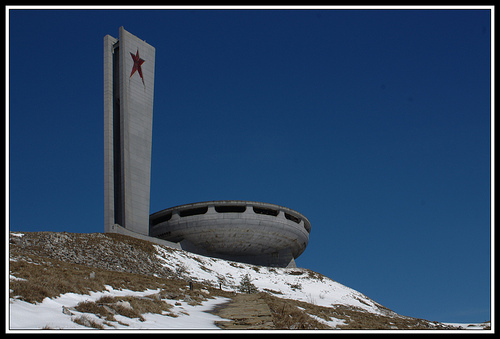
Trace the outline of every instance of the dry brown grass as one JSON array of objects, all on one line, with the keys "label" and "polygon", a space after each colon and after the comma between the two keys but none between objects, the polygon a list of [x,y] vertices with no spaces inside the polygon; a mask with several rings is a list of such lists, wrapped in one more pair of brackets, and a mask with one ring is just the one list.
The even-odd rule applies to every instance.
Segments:
[{"label": "dry brown grass", "polygon": [[437,323],[438,327],[430,326],[428,321],[421,319],[405,317],[392,317],[379,315],[367,312],[361,309],[342,305],[336,305],[333,307],[324,307],[301,301],[280,298],[267,294],[261,294],[264,299],[273,313],[273,321],[277,329],[326,329],[331,328],[326,325],[308,316],[308,314],[316,316],[326,321],[330,321],[334,318],[343,320],[345,324],[336,326],[340,329],[370,330],[385,329],[444,329],[448,328]]},{"label": "dry brown grass", "polygon": [[[118,314],[130,318],[137,318],[142,321],[146,320],[141,316],[146,313],[150,313],[163,314],[164,311],[168,312],[173,306],[157,297],[131,297],[133,296],[118,297],[104,296],[94,302],[88,301],[81,302],[74,308],[78,311],[84,313],[93,313],[108,321],[116,321],[113,315]],[[121,302],[125,302],[131,307],[124,306]]]},{"label": "dry brown grass", "polygon": [[96,273],[96,279],[89,278],[91,272],[97,270],[86,267],[81,267],[60,262],[45,261],[38,258],[32,258],[37,264],[21,261],[9,262],[10,272],[16,277],[25,279],[27,281],[11,280],[9,286],[11,290],[10,297],[18,296],[23,300],[30,302],[40,302],[46,297],[55,297],[63,293],[71,292],[84,294],[91,290],[96,291],[100,291],[104,290],[104,276]]},{"label": "dry brown grass", "polygon": [[[10,274],[26,280],[10,280],[10,297],[16,297],[29,302],[40,302],[46,297],[54,298],[64,293],[87,294],[91,291],[105,291],[105,285],[109,285],[115,289],[126,289],[138,291],[149,289],[161,289],[158,298],[117,298],[105,297],[93,303],[81,303],[78,307],[80,312],[93,313],[111,322],[115,313],[141,319],[141,314],[168,312],[169,306],[166,302],[159,303],[158,299],[185,299],[188,295],[194,305],[206,299],[200,292],[201,288],[209,290],[211,296],[234,297],[235,292],[222,291],[207,284],[194,283],[194,290],[190,291],[188,281],[170,277],[160,278],[150,275],[114,271],[62,261],[56,259],[35,255],[33,251],[29,253],[13,245],[10,249],[11,257],[15,260],[9,263]],[[268,305],[272,313],[275,329],[319,329],[328,328],[326,325],[312,318],[308,314],[317,316],[327,321],[333,318],[344,320],[345,324],[337,327],[347,329],[431,329],[427,320],[403,317],[375,315],[356,308],[339,305],[324,307],[304,302],[276,297],[268,293],[262,293],[262,297]],[[105,238],[110,238],[153,255],[156,251],[151,243],[117,234],[106,234]],[[320,274],[309,270],[293,270],[289,274],[307,274],[310,278],[319,279],[324,278]],[[76,236],[73,245],[84,242],[88,245],[90,241],[98,241],[104,237],[97,236],[88,241],[83,236]],[[132,308],[122,309],[118,305],[110,307],[119,300],[128,301]],[[37,244],[33,244],[29,249],[36,250]],[[279,291],[268,290],[272,293],[279,294]],[[91,272],[95,272],[95,277],[91,278]],[[112,308],[112,313],[104,305]],[[234,262],[235,267],[241,266]]]},{"label": "dry brown grass", "polygon": [[[127,289],[137,291],[143,291],[149,289],[161,289],[160,298],[166,298],[177,295],[180,299],[185,296],[189,296],[193,301],[198,303],[203,300],[200,289],[205,289],[209,291],[211,296],[218,296],[231,297],[236,293],[220,290],[208,285],[193,283],[194,289],[189,291],[189,284],[186,280],[170,278],[160,278],[152,276],[123,272],[111,271],[83,265],[73,264],[27,254],[22,260],[10,261],[9,266],[10,273],[14,276],[26,280],[10,280],[9,286],[10,290],[10,297],[15,297],[31,303],[40,302],[46,297],[53,298],[65,293],[71,292],[81,294],[87,294],[91,291],[106,291],[105,284],[115,289]],[[90,278],[91,272],[95,272],[95,278]]]},{"label": "dry brown grass", "polygon": [[[22,261],[10,261],[9,266],[11,274],[18,278],[22,278],[27,280],[10,280],[9,286],[11,290],[10,295],[12,297],[17,296],[21,299],[31,303],[36,302],[40,302],[46,297],[52,298],[62,294],[71,292],[81,294],[88,294],[89,291],[105,291],[105,285],[109,285],[116,289],[127,289],[139,291],[161,288],[176,290],[187,286],[187,282],[181,280],[160,278],[130,273],[111,271],[80,265],[67,263],[56,260],[31,256],[30,258],[33,263]],[[90,278],[91,272],[95,272],[95,278]]]},{"label": "dry brown grass", "polygon": [[329,329],[329,327],[307,315],[307,313],[299,309],[295,303],[291,300],[278,298],[265,293],[260,294],[270,308],[274,325],[276,329]]},{"label": "dry brown grass", "polygon": [[87,327],[89,327],[99,329],[104,329],[104,326],[98,323],[97,323],[91,319],[82,315],[72,320],[76,323]]}]

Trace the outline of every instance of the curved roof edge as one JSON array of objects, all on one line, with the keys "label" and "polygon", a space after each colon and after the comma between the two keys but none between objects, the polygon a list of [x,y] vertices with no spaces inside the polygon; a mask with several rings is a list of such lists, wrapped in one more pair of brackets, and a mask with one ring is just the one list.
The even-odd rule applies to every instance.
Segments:
[{"label": "curved roof edge", "polygon": [[150,220],[153,218],[159,217],[174,210],[178,209],[180,210],[194,208],[210,205],[218,206],[225,205],[248,205],[260,207],[265,207],[278,209],[291,214],[299,217],[303,219],[304,223],[308,225],[309,231],[311,228],[311,224],[307,217],[302,214],[301,213],[287,207],[275,204],[262,202],[241,200],[216,200],[214,201],[208,201],[192,203],[185,204],[171,207],[158,211],[154,213],[150,214]]}]

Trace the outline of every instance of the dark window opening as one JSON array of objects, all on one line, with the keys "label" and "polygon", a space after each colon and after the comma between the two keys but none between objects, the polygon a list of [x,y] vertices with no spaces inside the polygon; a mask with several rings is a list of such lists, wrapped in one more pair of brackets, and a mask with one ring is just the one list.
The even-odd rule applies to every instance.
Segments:
[{"label": "dark window opening", "polygon": [[117,46],[114,50],[112,63],[113,91],[113,106],[112,110],[113,120],[113,169],[114,191],[114,223],[121,225],[122,227],[126,227],[125,222],[124,209],[124,193],[123,174],[121,150],[121,137],[120,104],[119,69],[119,49]]},{"label": "dark window opening", "polygon": [[168,231],[166,232],[161,234],[156,237],[161,238],[163,239],[169,236],[170,236],[171,232],[172,231]]},{"label": "dark window opening", "polygon": [[159,224],[170,220],[172,216],[172,213],[168,213],[166,214],[161,216],[153,220],[152,225],[155,226]]},{"label": "dark window opening", "polygon": [[230,205],[224,205],[220,206],[215,206],[215,208],[216,212],[221,213],[241,213],[245,212],[246,208],[246,206]]},{"label": "dark window opening", "polygon": [[300,224],[301,220],[301,219],[295,216],[291,215],[287,213],[285,213],[286,220],[287,219],[293,221],[298,224]]},{"label": "dark window opening", "polygon": [[185,217],[190,216],[204,214],[208,211],[208,207],[206,205],[205,207],[195,208],[183,210],[179,212],[179,214],[181,217]]},{"label": "dark window opening", "polygon": [[257,207],[253,207],[254,212],[257,214],[269,215],[273,216],[277,216],[279,213],[279,211],[277,210],[272,209],[268,208]]}]

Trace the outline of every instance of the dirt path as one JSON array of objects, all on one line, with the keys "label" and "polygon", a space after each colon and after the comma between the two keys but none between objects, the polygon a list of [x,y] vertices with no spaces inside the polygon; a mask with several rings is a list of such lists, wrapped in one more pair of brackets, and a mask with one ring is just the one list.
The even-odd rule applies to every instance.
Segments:
[{"label": "dirt path", "polygon": [[232,320],[226,321],[217,321],[215,324],[222,329],[274,329],[271,312],[266,302],[261,298],[259,294],[237,294],[229,303],[219,306],[211,312],[223,318]]}]

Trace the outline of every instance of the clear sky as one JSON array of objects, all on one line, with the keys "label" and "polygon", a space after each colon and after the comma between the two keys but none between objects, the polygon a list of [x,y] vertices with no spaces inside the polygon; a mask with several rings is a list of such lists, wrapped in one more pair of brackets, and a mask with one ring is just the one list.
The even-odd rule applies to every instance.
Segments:
[{"label": "clear sky", "polygon": [[104,232],[103,144],[103,38],[107,33],[117,38],[120,26],[156,47],[156,57],[150,213],[185,203],[229,199],[268,202],[293,208],[308,217],[313,226],[308,247],[296,261],[298,266],[314,270],[361,292],[399,314],[444,322],[482,322],[490,319],[490,183],[491,139],[490,62],[490,10],[381,10],[312,10],[10,10],[9,14],[9,163],[9,222],[11,231]]}]

